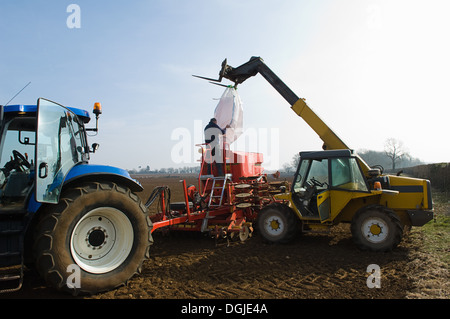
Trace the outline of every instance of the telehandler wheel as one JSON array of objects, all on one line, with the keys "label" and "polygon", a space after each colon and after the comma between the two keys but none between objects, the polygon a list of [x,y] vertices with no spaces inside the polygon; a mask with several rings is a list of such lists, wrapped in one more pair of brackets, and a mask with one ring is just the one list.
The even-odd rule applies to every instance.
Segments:
[{"label": "telehandler wheel", "polygon": [[362,250],[379,251],[390,251],[400,243],[403,233],[403,227],[397,215],[392,211],[381,206],[369,206],[358,211],[353,218],[351,226],[351,230],[353,239],[358,248]]},{"label": "telehandler wheel", "polygon": [[78,187],[66,190],[61,196],[60,202],[54,206],[49,206],[50,210],[40,221],[37,228],[34,250],[37,270],[47,283],[59,290],[68,291],[74,295],[81,294],[94,294],[113,289],[124,284],[134,275],[140,272],[143,261],[148,258],[149,248],[152,242],[151,230],[152,225],[145,207],[141,202],[138,196],[128,189],[113,183],[88,183]]},{"label": "telehandler wheel", "polygon": [[257,219],[257,228],[259,233],[265,241],[272,243],[286,243],[293,239],[297,232],[298,228],[298,220],[292,210],[288,206],[281,204],[272,204],[263,208],[259,213]]}]

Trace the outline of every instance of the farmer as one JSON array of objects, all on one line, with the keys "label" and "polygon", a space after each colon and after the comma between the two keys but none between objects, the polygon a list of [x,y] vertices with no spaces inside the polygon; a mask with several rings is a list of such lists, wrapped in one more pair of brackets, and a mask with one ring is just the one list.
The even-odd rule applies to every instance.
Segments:
[{"label": "farmer", "polygon": [[[230,127],[228,124],[224,130],[218,126],[216,118],[212,118],[206,126],[204,130],[205,138],[205,144],[211,146],[207,148],[207,153],[206,160],[208,169],[207,172],[208,175],[212,174],[211,164],[214,163],[217,170],[217,176],[223,176],[223,161],[222,150],[219,136],[226,134],[226,128]],[[218,149],[217,156],[216,155],[216,148]]]}]

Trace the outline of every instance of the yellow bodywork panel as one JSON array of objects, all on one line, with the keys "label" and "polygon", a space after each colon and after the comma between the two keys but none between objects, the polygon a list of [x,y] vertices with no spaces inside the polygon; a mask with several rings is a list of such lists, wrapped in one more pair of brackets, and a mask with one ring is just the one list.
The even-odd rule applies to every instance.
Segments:
[{"label": "yellow bodywork panel", "polygon": [[284,192],[286,193],[275,194],[274,197],[278,200],[286,200],[290,201],[292,197],[292,196],[291,192]]},{"label": "yellow bodywork panel", "polygon": [[[328,221],[332,221],[336,219],[341,212],[346,208],[351,201],[358,199],[371,197],[375,196],[380,195],[381,192],[377,191],[373,191],[369,193],[365,192],[354,192],[339,190],[329,190],[331,200],[330,215]],[[375,198],[373,201],[374,202],[378,201]],[[327,221],[326,219],[321,222]],[[353,211],[354,213],[354,209],[350,209]]]},{"label": "yellow bodywork panel", "polygon": [[389,179],[390,188],[398,192],[396,193],[383,192],[380,202],[383,205],[395,210],[418,209],[429,209],[433,204],[430,202],[431,196],[427,196],[429,191],[427,184],[428,181],[423,179],[412,178],[401,176],[391,176],[390,174]]}]

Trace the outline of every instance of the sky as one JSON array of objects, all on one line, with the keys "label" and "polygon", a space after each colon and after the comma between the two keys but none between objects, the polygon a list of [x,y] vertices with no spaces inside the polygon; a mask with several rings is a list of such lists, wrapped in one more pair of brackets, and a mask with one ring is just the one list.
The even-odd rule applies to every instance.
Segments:
[{"label": "sky", "polygon": [[[13,100],[10,104],[34,104],[40,96],[68,106],[91,110],[96,101],[102,104],[98,135],[88,137],[91,143],[100,143],[100,148],[91,157],[91,162],[131,169],[148,166],[152,169],[198,165],[199,154],[195,145],[203,142],[203,128],[214,114],[214,110],[224,89],[192,76],[193,74],[217,78],[222,62],[226,57],[229,65],[236,67],[246,62],[253,56],[258,56],[300,97],[305,98],[307,103],[332,130],[352,149],[383,151],[386,140],[391,137],[402,141],[410,155],[428,163],[450,161],[450,151],[448,147],[450,110],[448,94],[450,86],[450,2],[446,0],[226,0],[132,0],[128,1],[46,0],[0,0],[0,104],[4,104],[29,82],[29,86]],[[264,153],[264,167],[268,170],[280,168],[300,151],[321,150],[322,142],[311,128],[291,110],[289,105],[259,74],[238,86],[238,93],[243,104],[245,134],[234,143],[237,150]]]}]

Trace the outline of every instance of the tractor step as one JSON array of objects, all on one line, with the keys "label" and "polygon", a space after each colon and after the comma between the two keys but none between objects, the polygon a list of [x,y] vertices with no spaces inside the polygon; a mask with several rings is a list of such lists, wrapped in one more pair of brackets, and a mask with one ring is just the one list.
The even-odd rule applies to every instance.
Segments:
[{"label": "tractor step", "polygon": [[24,229],[26,214],[23,210],[13,210],[5,211],[4,209],[0,215],[0,293],[4,293],[13,292],[21,289],[23,281],[24,259],[23,253]]},{"label": "tractor step", "polygon": [[23,264],[15,266],[0,269],[0,294],[5,293],[9,293],[17,291],[21,289],[23,282],[24,272],[24,268]]}]

